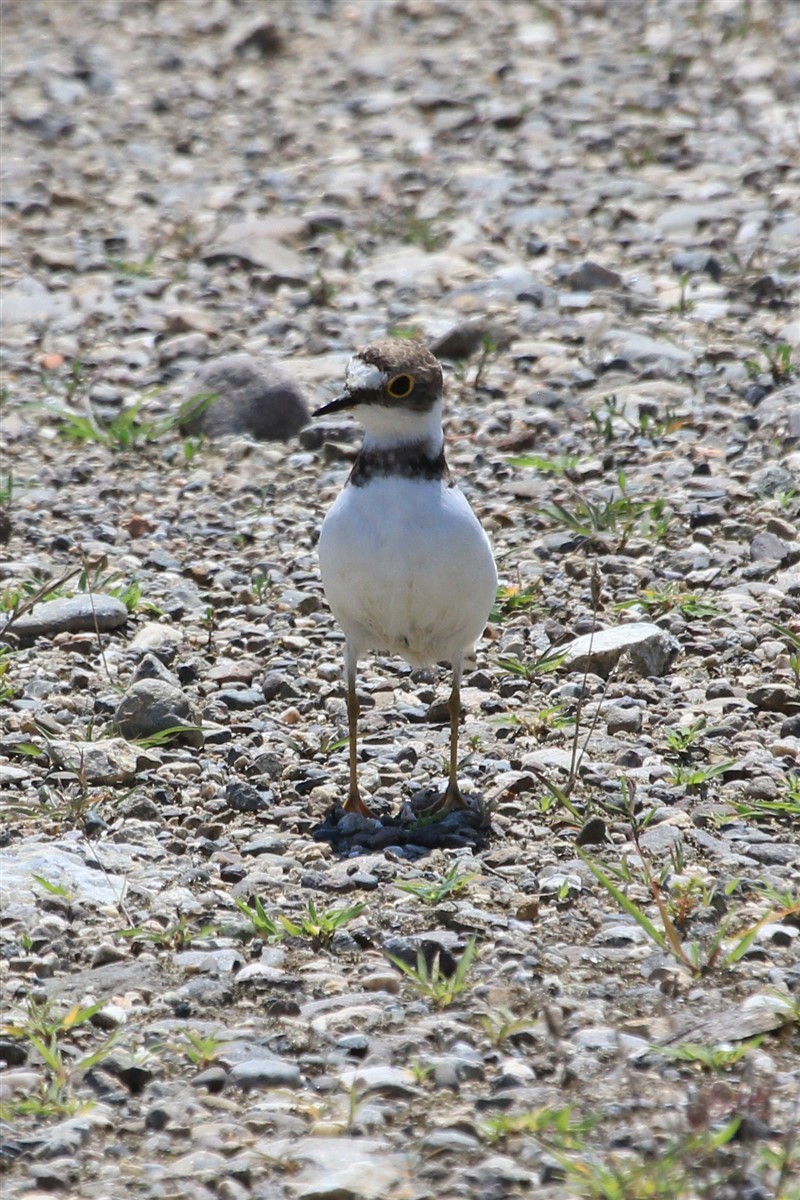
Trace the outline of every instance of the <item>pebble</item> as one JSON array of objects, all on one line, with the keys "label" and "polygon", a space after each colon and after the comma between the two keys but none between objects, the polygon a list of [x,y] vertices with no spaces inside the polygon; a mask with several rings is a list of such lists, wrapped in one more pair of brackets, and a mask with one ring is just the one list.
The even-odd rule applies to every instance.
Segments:
[{"label": "pebble", "polygon": [[229,1082],[247,1092],[255,1090],[265,1090],[284,1087],[299,1087],[302,1081],[300,1070],[296,1065],[277,1058],[259,1058],[247,1059],[232,1066],[228,1074]]},{"label": "pebble", "polygon": [[[308,423],[308,413],[302,393],[285,368],[270,362],[260,362],[244,352],[221,357],[203,367],[188,383],[184,405],[182,424],[183,433],[216,439],[228,435],[247,433],[257,439],[287,441]],[[299,262],[296,256],[282,246],[272,250],[281,261],[288,256]]]},{"label": "pebble", "polygon": [[159,679],[145,679],[133,684],[119,703],[114,717],[115,723],[124,737],[129,740],[141,740],[169,730],[182,729],[181,736],[194,746],[202,746],[202,733],[198,728],[200,720],[191,702],[181,691]]}]

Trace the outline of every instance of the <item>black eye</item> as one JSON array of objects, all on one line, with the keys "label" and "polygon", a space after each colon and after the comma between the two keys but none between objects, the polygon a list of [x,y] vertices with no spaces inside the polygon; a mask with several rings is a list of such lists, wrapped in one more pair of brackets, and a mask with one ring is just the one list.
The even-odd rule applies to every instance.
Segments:
[{"label": "black eye", "polygon": [[410,374],[401,373],[392,378],[387,385],[388,394],[393,398],[398,399],[403,399],[410,395],[414,388],[414,379]]}]

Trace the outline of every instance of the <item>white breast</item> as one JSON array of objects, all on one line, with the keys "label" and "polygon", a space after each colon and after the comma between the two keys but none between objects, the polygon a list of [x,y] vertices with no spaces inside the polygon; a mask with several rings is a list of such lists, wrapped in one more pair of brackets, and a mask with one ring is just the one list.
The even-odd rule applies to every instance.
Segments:
[{"label": "white breast", "polygon": [[417,666],[457,657],[480,637],[495,598],[497,579],[491,548],[483,530],[461,491],[437,481],[418,481],[391,477],[374,479],[362,487],[347,486],[327,514],[320,533],[319,556],[323,584],[328,601],[356,656],[370,649],[392,651]]}]

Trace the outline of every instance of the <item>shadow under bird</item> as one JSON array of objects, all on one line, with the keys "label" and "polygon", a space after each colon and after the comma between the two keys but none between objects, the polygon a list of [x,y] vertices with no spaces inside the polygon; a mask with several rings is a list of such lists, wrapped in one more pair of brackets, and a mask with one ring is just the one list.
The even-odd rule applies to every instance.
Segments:
[{"label": "shadow under bird", "polygon": [[389,651],[419,668],[445,659],[452,664],[453,684],[448,703],[450,722],[450,763],[447,789],[429,812],[468,807],[457,784],[457,753],[463,659],[483,632],[496,595],[497,575],[490,543],[474,512],[452,478],[445,459],[442,420],[443,373],[439,362],[421,342],[387,338],[364,347],[349,360],[343,393],[317,410],[315,416],[349,411],[365,429],[363,444],[346,484],[323,520],[318,549],[322,581],[327,600],[346,637],[344,658],[349,734],[349,788],[345,811],[373,815],[360,796],[357,775],[357,727],[359,711],[356,689],[357,662],[369,651]]}]

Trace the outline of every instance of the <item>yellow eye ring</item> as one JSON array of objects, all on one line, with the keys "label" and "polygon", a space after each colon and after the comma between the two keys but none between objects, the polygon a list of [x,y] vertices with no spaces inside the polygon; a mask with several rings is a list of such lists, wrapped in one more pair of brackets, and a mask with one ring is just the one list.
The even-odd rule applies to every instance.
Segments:
[{"label": "yellow eye ring", "polygon": [[414,389],[415,382],[412,376],[406,373],[402,373],[393,377],[387,384],[387,391],[390,397],[394,399],[403,399],[409,396]]}]

